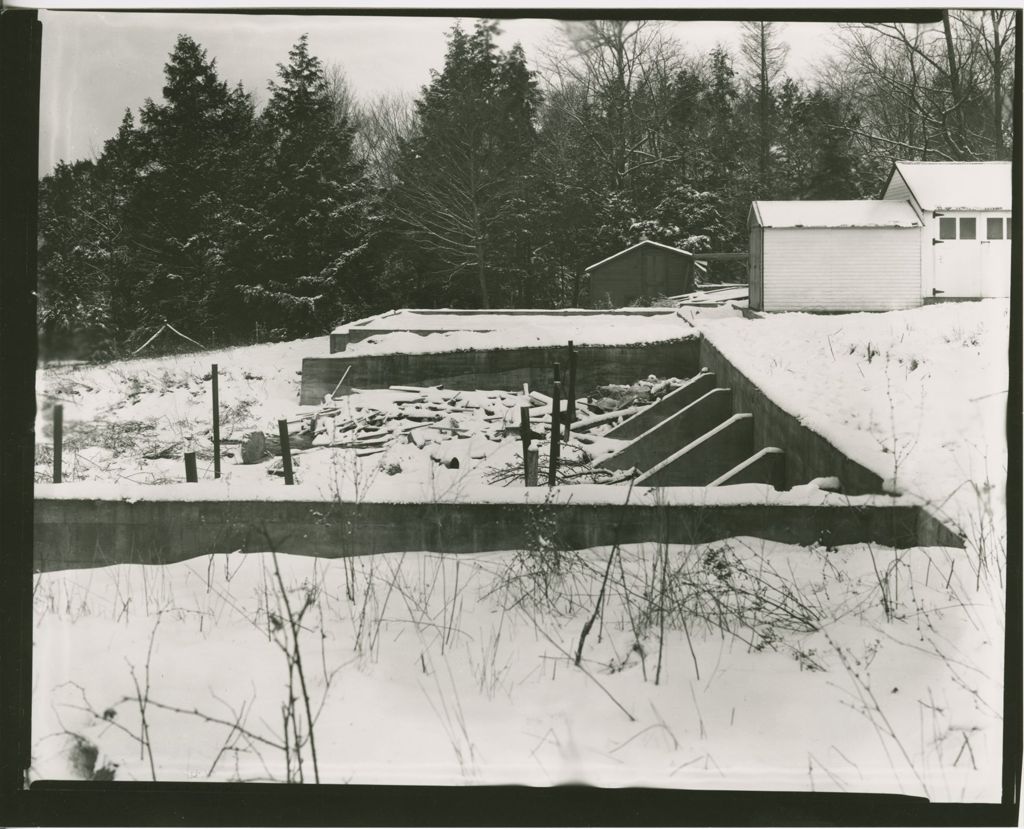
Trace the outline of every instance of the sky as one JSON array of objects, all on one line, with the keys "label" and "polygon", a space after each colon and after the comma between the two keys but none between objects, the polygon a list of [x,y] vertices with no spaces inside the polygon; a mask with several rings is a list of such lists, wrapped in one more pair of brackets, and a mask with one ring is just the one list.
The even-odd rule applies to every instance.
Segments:
[{"label": "sky", "polygon": [[[405,17],[148,13],[42,10],[43,40],[40,100],[40,174],[48,173],[57,162],[96,157],[116,131],[126,107],[136,113],[148,97],[159,101],[163,84],[163,67],[179,33],[190,34],[216,61],[220,77],[232,84],[239,81],[262,102],[267,99],[266,84],[276,73],[276,64],[286,62],[288,50],[303,32],[309,32],[310,50],[328,65],[337,63],[344,71],[357,98],[367,101],[385,92],[405,92],[414,96],[430,79],[430,70],[443,67],[446,33],[455,18],[433,17]],[[814,65],[834,50],[835,27],[825,23],[781,23],[782,38],[790,45],[788,72],[799,79],[810,76]],[[720,21],[688,21],[669,24],[685,50],[693,54],[706,52],[720,42],[736,51],[740,37],[740,23]],[[559,34],[557,20],[529,18],[502,21],[501,47],[507,48],[519,41],[535,69],[541,50]]]}]

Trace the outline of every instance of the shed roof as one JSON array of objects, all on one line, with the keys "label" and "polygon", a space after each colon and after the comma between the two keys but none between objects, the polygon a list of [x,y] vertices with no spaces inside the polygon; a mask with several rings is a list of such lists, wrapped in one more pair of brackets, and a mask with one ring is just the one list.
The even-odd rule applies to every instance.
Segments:
[{"label": "shed roof", "polygon": [[692,258],[692,254],[687,251],[660,243],[648,240],[642,240],[642,241],[618,252],[585,268],[585,271],[588,272],[615,259],[643,246],[650,246],[677,254]]},{"label": "shed roof", "polygon": [[941,210],[1010,210],[1012,202],[1012,162],[933,162],[897,161],[886,183],[886,190],[896,170],[900,173],[921,209],[930,211]]},{"label": "shed roof", "polygon": [[815,228],[870,227],[917,227],[922,224],[909,202],[893,200],[839,200],[795,201],[754,201],[751,208],[762,227],[788,228],[800,227]]}]

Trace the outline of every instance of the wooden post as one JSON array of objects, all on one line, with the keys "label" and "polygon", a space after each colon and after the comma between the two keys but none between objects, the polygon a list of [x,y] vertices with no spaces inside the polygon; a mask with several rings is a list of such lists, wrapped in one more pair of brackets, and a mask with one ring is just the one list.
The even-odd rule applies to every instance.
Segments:
[{"label": "wooden post", "polygon": [[288,423],[287,419],[278,419],[279,434],[281,447],[282,463],[283,472],[286,485],[293,485],[294,481],[290,451],[288,427]]},{"label": "wooden post", "polygon": [[526,484],[529,485],[529,473],[528,460],[527,456],[531,441],[530,416],[530,410],[529,406],[522,406],[520,409],[520,435],[522,447],[524,467],[524,473]]},{"label": "wooden post", "polygon": [[214,456],[213,461],[214,479],[221,477],[220,460],[221,462],[220,443],[219,402],[219,387],[218,364],[212,364],[211,372],[212,390],[212,432]]},{"label": "wooden post", "polygon": [[526,478],[526,486],[537,486],[538,482],[539,451],[537,445],[531,442],[527,449],[525,460]]},{"label": "wooden post", "polygon": [[52,417],[53,435],[53,483],[62,483],[62,452],[63,430],[63,408],[62,404],[54,404]]},{"label": "wooden post", "polygon": [[565,426],[565,440],[569,441],[571,430],[571,425],[575,419],[576,383],[576,353],[573,346],[573,340],[568,342],[569,352],[568,386],[567,407],[567,414]]},{"label": "wooden post", "polygon": [[556,473],[559,459],[560,437],[561,383],[556,380],[553,384],[552,398],[551,435],[549,465],[549,486],[554,486],[556,481]]},{"label": "wooden post", "polygon": [[186,482],[198,482],[196,458],[195,452],[184,452],[184,457]]}]

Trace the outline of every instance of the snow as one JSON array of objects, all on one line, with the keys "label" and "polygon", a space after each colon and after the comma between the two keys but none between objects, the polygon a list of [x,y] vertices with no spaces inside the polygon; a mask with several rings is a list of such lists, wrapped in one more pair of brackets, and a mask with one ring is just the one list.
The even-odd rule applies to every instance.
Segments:
[{"label": "snow", "polygon": [[[396,353],[411,354],[436,353],[476,349],[485,350],[537,347],[566,346],[570,339],[578,346],[591,345],[617,346],[678,340],[693,336],[693,330],[670,309],[645,309],[642,313],[620,313],[569,315],[535,313],[519,315],[482,314],[478,315],[420,315],[404,312],[375,321],[371,327],[391,329],[347,345],[343,356]],[[447,329],[419,335],[413,331]]]},{"label": "snow", "polygon": [[[342,474],[331,480],[285,486],[281,479],[268,479],[264,472],[260,478],[203,480],[193,484],[173,483],[156,486],[114,481],[91,481],[87,483],[35,484],[35,498],[51,501],[72,500],[143,502],[229,502],[266,501],[309,502],[359,499],[359,503],[408,504],[434,504],[455,503],[556,505],[561,504],[624,505],[628,485],[576,484],[550,487],[488,486],[478,476],[461,474],[443,480],[437,467],[434,481],[414,481],[410,475],[398,480],[378,472],[363,472],[369,479],[358,483],[353,475]],[[633,487],[628,503],[637,506],[818,506],[823,507],[914,506],[917,500],[889,495],[849,495],[830,492],[825,488],[832,479],[821,479],[781,492],[765,484],[744,484],[716,487]],[[394,460],[378,461],[374,458],[374,465],[384,465]],[[330,469],[329,460],[323,466]]]},{"label": "snow", "polygon": [[765,201],[759,200],[752,203],[761,226],[779,228],[805,227],[812,228],[874,227],[920,227],[921,223],[916,213],[908,202],[892,200],[819,200]]},{"label": "snow", "polygon": [[[531,549],[462,556],[415,552],[330,560],[277,556],[293,609],[308,606],[299,641],[313,703],[324,707],[315,728],[321,775],[326,782],[421,784],[505,783],[907,793],[937,800],[996,802],[1000,798],[1005,591],[999,554],[1004,549],[1009,302],[990,300],[879,314],[779,315],[753,320],[689,309],[692,324],[771,399],[904,494],[850,497],[824,490],[837,482],[824,478],[781,494],[766,486],[632,489],[630,504],[923,504],[967,533],[968,550],[798,547],[745,538],[692,546],[627,545],[608,570],[610,549],[560,551],[543,508],[530,528]],[[275,620],[284,612],[272,555],[259,553],[203,556],[167,566],[125,565],[36,575],[32,715],[33,779],[113,775],[119,780],[287,779],[284,752],[258,740],[280,741],[288,689],[286,655],[275,645]],[[317,446],[297,456],[299,484],[288,488],[261,465],[243,467],[225,459],[221,481],[209,479],[210,363],[219,363],[225,440],[257,426],[272,433],[277,416],[311,415],[317,407],[296,407],[301,358],[327,354],[327,337],[213,353],[39,371],[38,442],[46,449],[52,403],[64,403],[68,484],[48,485],[45,457],[37,468],[37,497],[143,500],[317,500],[339,497],[382,502],[623,503],[625,486],[504,487],[487,484],[488,471],[518,461],[518,437],[479,442],[515,396],[484,390],[463,393],[468,440],[419,446],[396,439],[383,454],[356,459],[353,450]],[[189,440],[200,454],[201,484],[182,484],[180,451],[165,459],[138,458],[142,445]],[[340,402],[348,415],[395,408],[413,395],[393,390],[356,390]],[[593,613],[606,569],[609,587],[577,668],[572,663],[583,626]],[[146,716],[153,766],[143,746],[135,680],[149,689]],[[693,331],[677,314],[630,321],[643,335],[662,324]],[[447,469],[429,458],[433,451],[461,454],[460,469]],[[613,442],[599,436],[589,451],[606,451]],[[311,753],[304,746],[305,776],[311,778]]]},{"label": "snow", "polygon": [[338,327],[333,333],[339,333],[356,328],[390,329],[396,331],[441,330],[496,330],[508,327],[516,327],[524,321],[549,326],[580,324],[581,330],[598,333],[609,320],[622,319],[637,321],[638,317],[672,316],[672,309],[652,307],[618,309],[614,311],[600,311],[585,309],[499,309],[488,311],[459,312],[453,309],[399,309]]},{"label": "snow", "polygon": [[775,314],[761,319],[699,319],[695,322],[709,341],[775,403],[859,463],[886,479],[891,489],[916,496],[970,536],[976,538],[984,523],[1002,532],[1005,527],[1006,431],[1006,396],[1009,380],[1008,353],[1009,301],[992,299],[976,302],[938,304],[904,311],[826,316],[796,313]]},{"label": "snow", "polygon": [[661,249],[688,257],[692,257],[693,254],[685,250],[649,240],[643,240],[589,266],[584,269],[588,272],[619,257],[641,246],[649,246]]},{"label": "snow", "polygon": [[[592,615],[609,548],[562,555],[562,570],[552,569],[552,549],[462,556],[394,554],[331,561],[278,555],[281,577],[293,609],[310,604],[298,644],[313,709],[323,706],[314,729],[321,781],[363,784],[590,784],[607,786],[907,793],[939,800],[998,802],[1001,758],[1001,635],[997,616],[959,551],[939,549],[900,551],[862,545],[827,551],[739,538],[709,546],[630,545],[621,550],[601,613],[585,643],[581,669],[572,664],[584,622]],[[161,566],[126,565],[39,575],[35,583],[31,779],[66,779],[113,771],[116,780],[286,780],[281,742],[288,673],[275,614],[286,614],[270,554],[231,554]],[[655,589],[658,561],[666,561],[688,590],[669,601],[685,603],[688,625],[668,614],[661,639]],[[154,767],[141,745],[140,693],[147,697],[146,720]],[[305,780],[313,779],[309,745],[303,747]],[[893,597],[888,616],[879,597]]]},{"label": "snow", "polygon": [[921,208],[926,211],[945,210],[995,210],[1008,211],[1012,209],[1012,162],[922,162],[898,161],[895,166],[904,179]]}]

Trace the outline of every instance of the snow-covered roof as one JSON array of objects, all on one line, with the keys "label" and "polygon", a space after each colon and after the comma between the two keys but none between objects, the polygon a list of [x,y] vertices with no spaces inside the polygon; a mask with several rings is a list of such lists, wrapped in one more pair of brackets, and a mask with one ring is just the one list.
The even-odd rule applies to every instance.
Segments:
[{"label": "snow-covered roof", "polygon": [[1012,162],[931,162],[897,161],[894,166],[923,210],[1010,210],[1012,202]]},{"label": "snow-covered roof", "polygon": [[864,227],[918,227],[921,223],[915,211],[907,201],[886,200],[839,200],[795,201],[754,201],[751,207],[761,227],[789,228],[796,227],[821,228]]},{"label": "snow-covered roof", "polygon": [[585,268],[587,272],[597,267],[613,260],[641,246],[651,246],[689,257],[693,255],[687,251],[649,240],[644,240],[631,246]]}]

